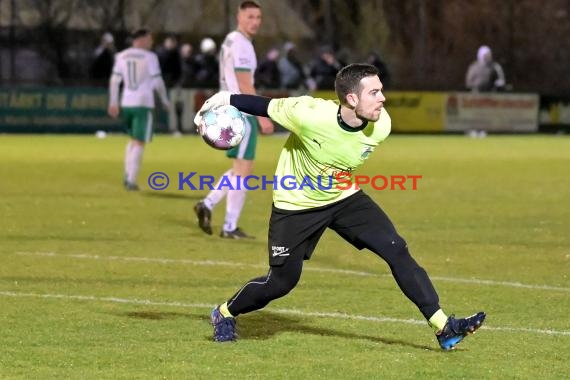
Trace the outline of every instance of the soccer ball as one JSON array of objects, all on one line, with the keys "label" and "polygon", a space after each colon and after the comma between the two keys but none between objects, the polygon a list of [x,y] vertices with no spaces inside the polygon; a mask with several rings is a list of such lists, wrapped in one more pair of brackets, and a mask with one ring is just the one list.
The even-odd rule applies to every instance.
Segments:
[{"label": "soccer ball", "polygon": [[246,127],[245,125],[246,121],[243,115],[236,107],[229,105],[225,105],[210,109],[202,115],[202,121],[199,128],[199,132],[206,143],[216,149],[223,150],[228,150],[238,145],[242,140],[244,136]]}]

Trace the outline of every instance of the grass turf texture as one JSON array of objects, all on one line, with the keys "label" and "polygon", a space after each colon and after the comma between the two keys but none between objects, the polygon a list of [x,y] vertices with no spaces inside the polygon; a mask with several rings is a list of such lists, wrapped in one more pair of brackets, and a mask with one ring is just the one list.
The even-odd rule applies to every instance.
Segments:
[{"label": "grass turf texture", "polygon": [[[251,191],[239,226],[258,237],[255,241],[229,241],[218,238],[225,208],[222,204],[214,212],[214,236],[205,236],[196,225],[192,207],[207,191],[175,190],[177,172],[221,175],[230,165],[224,154],[208,147],[197,137],[158,136],[146,151],[140,176],[141,193],[126,193],[122,187],[124,135],[99,140],[89,136],[0,136],[0,365],[0,379],[50,378],[112,379],[207,378],[223,376],[233,378],[305,378],[309,379],[420,378],[565,378],[570,371],[566,353],[570,352],[570,249],[570,138],[547,136],[492,136],[478,141],[460,136],[391,136],[356,174],[422,174],[417,191],[375,191],[366,185],[367,192],[381,204],[408,242],[412,253],[432,277],[445,311],[462,316],[484,309],[488,314],[486,325],[452,352],[440,352],[433,333],[415,308],[398,289],[386,264],[367,251],[358,252],[330,231],[326,232],[296,289],[264,310],[238,318],[240,341],[234,344],[211,343],[210,308],[233,294],[248,279],[266,273],[266,238],[271,200],[271,191]],[[255,174],[272,176],[284,137],[261,137]],[[169,173],[172,183],[166,191],[151,191],[145,181],[153,171]]]}]

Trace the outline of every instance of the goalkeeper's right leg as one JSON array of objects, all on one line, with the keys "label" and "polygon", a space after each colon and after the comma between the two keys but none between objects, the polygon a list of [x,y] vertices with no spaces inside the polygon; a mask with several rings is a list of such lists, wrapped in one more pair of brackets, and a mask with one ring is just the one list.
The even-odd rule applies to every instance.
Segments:
[{"label": "goalkeeper's right leg", "polygon": [[253,279],[247,283],[233,296],[227,301],[228,310],[234,317],[238,315],[261,309],[273,300],[283,297],[291,291],[297,284],[301,275],[303,263],[303,259],[302,255],[297,255],[301,257],[291,257],[281,266],[270,267],[267,275]]}]

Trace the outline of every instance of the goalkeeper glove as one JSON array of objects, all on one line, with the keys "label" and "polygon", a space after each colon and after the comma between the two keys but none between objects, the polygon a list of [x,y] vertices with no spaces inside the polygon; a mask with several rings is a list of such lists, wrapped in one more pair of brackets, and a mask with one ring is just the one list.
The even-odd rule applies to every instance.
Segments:
[{"label": "goalkeeper glove", "polygon": [[230,99],[231,93],[228,91],[221,91],[208,98],[197,113],[194,119],[194,122],[197,127],[200,128],[202,121],[204,113],[213,108],[218,107],[224,105],[230,105]]}]

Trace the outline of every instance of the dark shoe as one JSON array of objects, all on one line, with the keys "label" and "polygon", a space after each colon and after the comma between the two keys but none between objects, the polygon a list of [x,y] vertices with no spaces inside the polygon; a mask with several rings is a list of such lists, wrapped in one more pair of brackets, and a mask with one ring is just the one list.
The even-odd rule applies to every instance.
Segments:
[{"label": "dark shoe", "polygon": [[199,201],[194,207],[194,210],[197,216],[198,220],[199,227],[208,235],[212,235],[211,220],[211,210],[207,208],[203,201]]},{"label": "dark shoe", "polygon": [[444,328],[440,332],[435,334],[442,349],[447,350],[451,350],[468,335],[474,333],[483,323],[486,317],[485,312],[478,312],[477,314],[461,319],[455,319],[454,315],[451,315],[448,319]]},{"label": "dark shoe", "polygon": [[132,182],[124,181],[124,186],[127,191],[138,191],[140,190],[137,184]]},{"label": "dark shoe", "polygon": [[218,306],[212,310],[210,319],[211,323],[214,328],[213,335],[213,340],[217,342],[228,342],[237,340],[236,327],[236,322],[235,318],[229,317],[224,317],[219,310],[219,306]]},{"label": "dark shoe", "polygon": [[228,231],[222,230],[220,234],[221,238],[234,239],[254,239],[256,238],[247,234],[238,227],[234,230],[232,231]]}]

